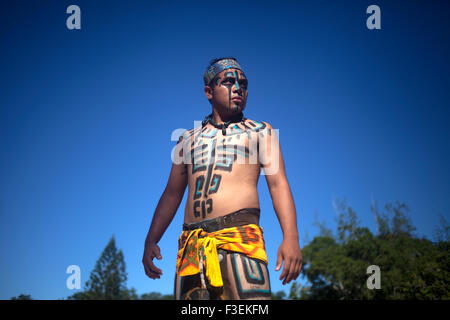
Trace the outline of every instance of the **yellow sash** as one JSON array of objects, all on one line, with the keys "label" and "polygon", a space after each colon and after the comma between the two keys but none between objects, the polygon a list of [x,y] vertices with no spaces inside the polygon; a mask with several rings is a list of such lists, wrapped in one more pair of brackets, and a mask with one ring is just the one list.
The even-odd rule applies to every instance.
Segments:
[{"label": "yellow sash", "polygon": [[[263,232],[260,226],[253,224],[247,224],[249,225],[227,228],[214,232],[208,233],[201,229],[197,229],[190,231],[183,231],[179,239],[176,270],[179,276],[185,276],[200,273],[201,267],[206,266],[206,276],[210,284],[215,287],[223,286],[223,284],[218,257],[217,249],[222,249],[235,252],[243,253],[249,257],[258,259],[267,263],[267,257],[262,234]],[[203,260],[203,266],[200,266],[200,260]]]}]

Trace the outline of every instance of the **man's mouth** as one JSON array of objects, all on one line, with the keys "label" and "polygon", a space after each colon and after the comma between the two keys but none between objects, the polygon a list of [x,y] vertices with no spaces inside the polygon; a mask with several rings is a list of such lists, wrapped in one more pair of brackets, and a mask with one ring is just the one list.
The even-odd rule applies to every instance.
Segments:
[{"label": "man's mouth", "polygon": [[232,100],[233,101],[239,102],[243,102],[243,99],[239,97],[233,97]]}]

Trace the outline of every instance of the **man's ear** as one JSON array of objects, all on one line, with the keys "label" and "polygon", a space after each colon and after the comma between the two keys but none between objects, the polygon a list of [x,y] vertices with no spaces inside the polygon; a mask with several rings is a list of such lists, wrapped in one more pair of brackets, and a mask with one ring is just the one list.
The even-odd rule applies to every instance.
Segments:
[{"label": "man's ear", "polygon": [[204,89],[205,94],[208,100],[211,100],[213,97],[213,89],[209,86],[205,86]]}]

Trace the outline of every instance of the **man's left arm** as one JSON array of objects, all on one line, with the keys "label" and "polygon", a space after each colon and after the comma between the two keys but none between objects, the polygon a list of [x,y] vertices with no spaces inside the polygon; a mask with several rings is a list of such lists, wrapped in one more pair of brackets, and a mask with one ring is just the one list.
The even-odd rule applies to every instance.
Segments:
[{"label": "man's left arm", "polygon": [[260,138],[260,163],[263,168],[274,208],[283,233],[283,240],[278,250],[276,266],[275,270],[279,271],[284,261],[284,267],[280,277],[283,285],[297,278],[300,272],[302,265],[302,255],[299,243],[296,212],[294,201],[286,175],[284,163],[278,138],[272,127],[266,122],[267,128],[263,131],[267,131],[263,138]]}]

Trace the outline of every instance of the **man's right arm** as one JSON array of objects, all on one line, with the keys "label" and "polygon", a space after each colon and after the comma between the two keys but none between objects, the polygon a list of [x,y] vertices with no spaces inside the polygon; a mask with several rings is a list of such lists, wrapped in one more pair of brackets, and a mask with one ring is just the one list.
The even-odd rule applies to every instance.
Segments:
[{"label": "man's right arm", "polygon": [[[157,244],[173,219],[177,211],[184,194],[187,184],[187,169],[185,163],[177,163],[173,162],[168,182],[155,210],[150,228],[145,241],[145,246],[143,258],[143,263],[146,274],[153,279],[161,277],[162,271],[153,264],[153,258],[161,259],[160,249]],[[175,152],[182,155],[182,143],[178,143]]]}]

